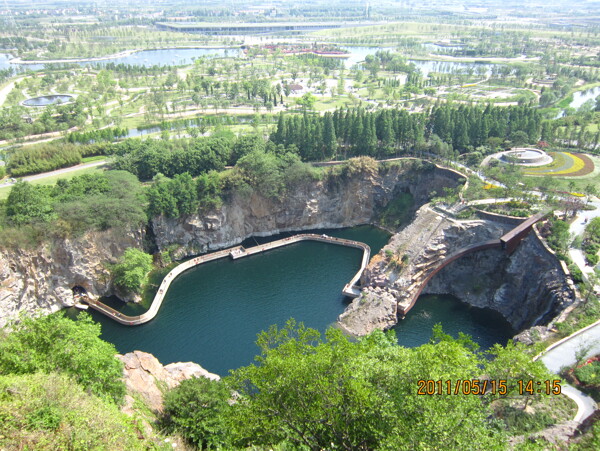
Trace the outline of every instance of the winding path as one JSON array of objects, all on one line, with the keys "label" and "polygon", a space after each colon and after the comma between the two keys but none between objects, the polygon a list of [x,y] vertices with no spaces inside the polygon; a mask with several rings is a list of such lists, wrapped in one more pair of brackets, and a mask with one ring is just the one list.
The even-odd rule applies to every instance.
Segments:
[{"label": "winding path", "polygon": [[[563,367],[572,366],[577,363],[579,357],[583,359],[600,353],[600,320],[593,324],[577,331],[571,335],[553,344],[533,359],[536,360],[540,359],[551,372],[558,374]],[[581,423],[587,418],[594,413],[597,407],[596,403],[592,398],[573,387],[567,384],[563,383],[561,392],[577,403],[578,410],[576,415],[574,421]],[[577,354],[581,353],[581,357]]]},{"label": "winding path", "polygon": [[[102,166],[107,164],[108,160],[107,159],[77,165],[52,171],[34,175],[27,176],[20,178],[20,180],[29,181],[41,179],[51,177],[68,173],[84,169]],[[0,188],[10,187],[17,183],[16,181],[8,181],[0,185]]]},{"label": "winding path", "polygon": [[370,247],[365,243],[322,235],[310,234],[301,234],[245,249],[241,245],[194,258],[177,266],[169,272],[163,280],[155,296],[149,309],[140,316],[131,316],[125,315],[97,300],[87,297],[83,299],[92,308],[122,324],[131,326],[143,324],[152,320],[158,313],[170,285],[175,278],[189,269],[207,262],[227,257],[237,259],[256,254],[302,241],[316,241],[363,249],[363,255],[360,268],[350,282],[344,286],[342,291],[345,296],[358,297],[360,290],[355,285],[359,280],[370,259]]}]

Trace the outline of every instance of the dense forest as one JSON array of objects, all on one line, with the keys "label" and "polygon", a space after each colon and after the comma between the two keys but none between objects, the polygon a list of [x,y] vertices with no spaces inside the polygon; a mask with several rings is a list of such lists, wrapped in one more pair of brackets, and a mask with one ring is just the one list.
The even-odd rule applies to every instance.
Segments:
[{"label": "dense forest", "polygon": [[541,136],[542,118],[536,110],[520,106],[506,108],[443,104],[434,106],[429,112],[408,114],[405,110],[387,109],[370,112],[363,109],[339,110],[322,116],[305,114],[301,116],[280,115],[276,130],[271,136],[272,142],[286,146],[295,145],[304,161],[326,160],[333,157],[338,150],[345,155],[363,155],[382,157],[415,152],[435,135],[460,153],[471,151],[476,147],[503,144],[506,139],[517,145],[537,142]]}]

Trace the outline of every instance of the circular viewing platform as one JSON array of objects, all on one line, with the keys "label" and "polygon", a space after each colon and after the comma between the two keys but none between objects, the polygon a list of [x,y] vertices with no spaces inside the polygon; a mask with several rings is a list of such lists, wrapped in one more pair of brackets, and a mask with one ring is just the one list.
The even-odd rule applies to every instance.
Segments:
[{"label": "circular viewing platform", "polygon": [[497,154],[495,157],[504,162],[509,163],[513,162],[519,165],[528,166],[539,166],[548,164],[552,162],[552,157],[545,152],[541,150],[533,148],[512,148],[514,149]]}]

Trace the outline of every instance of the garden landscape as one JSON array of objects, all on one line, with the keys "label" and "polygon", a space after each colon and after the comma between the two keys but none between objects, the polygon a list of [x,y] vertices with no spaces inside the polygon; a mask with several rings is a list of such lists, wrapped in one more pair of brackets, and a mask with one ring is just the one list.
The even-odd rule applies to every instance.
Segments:
[{"label": "garden landscape", "polygon": [[600,4],[596,2],[439,1],[267,2],[139,2],[5,0],[0,13],[0,449],[443,450],[591,450],[600,447],[600,364]]}]

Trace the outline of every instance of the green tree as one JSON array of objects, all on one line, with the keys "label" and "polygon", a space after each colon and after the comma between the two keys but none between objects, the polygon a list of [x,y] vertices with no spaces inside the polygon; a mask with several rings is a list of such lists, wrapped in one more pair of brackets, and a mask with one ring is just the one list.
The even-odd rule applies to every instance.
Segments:
[{"label": "green tree", "polygon": [[[493,358],[488,360],[485,367],[486,372],[490,379],[496,381],[503,380],[507,381],[507,390],[506,394],[501,394],[491,395],[492,398],[501,397],[515,397],[519,392],[519,388],[518,381],[522,381],[525,385],[527,381],[531,381],[535,384],[540,381],[557,379],[551,375],[541,360],[533,361],[533,357],[528,351],[523,343],[514,343],[510,340],[505,347],[496,344],[487,352]],[[534,393],[524,397],[523,410],[534,397],[540,398],[542,394],[536,392],[539,387],[535,385]]]},{"label": "green tree", "polygon": [[210,172],[203,174],[197,178],[196,182],[197,188],[197,197],[201,208],[205,208],[209,209],[219,207],[222,203],[221,195],[223,188],[223,182],[219,173],[215,171],[210,171]]},{"label": "green tree", "polygon": [[37,222],[45,222],[51,220],[54,216],[51,202],[50,191],[46,186],[36,186],[26,182],[18,181],[11,189],[6,202],[6,214],[12,222],[19,225]]},{"label": "green tree", "polygon": [[301,98],[297,100],[297,104],[301,106],[305,111],[308,110],[312,110],[315,104],[317,99],[312,93],[308,92],[301,97]]},{"label": "green tree", "polygon": [[148,273],[152,270],[152,256],[134,248],[127,248],[124,253],[120,262],[113,266],[112,272],[115,285],[123,289],[128,292],[139,293],[144,283],[146,282]]},{"label": "green tree", "polygon": [[419,380],[471,379],[479,373],[477,356],[457,342],[444,341],[411,349],[398,346],[393,333],[376,332],[353,343],[338,330],[329,329],[323,342],[318,332],[291,321],[282,329],[274,327],[260,334],[257,343],[262,350],[256,364],[234,371],[228,382],[241,395],[230,416],[232,434],[237,446],[272,446],[286,441],[295,448],[364,450],[377,449],[469,449],[475,442],[480,449],[500,445],[504,437],[493,429],[488,419],[489,411],[477,396],[417,396]]},{"label": "green tree", "polygon": [[231,397],[230,389],[222,382],[215,381],[202,377],[198,377],[182,381],[176,389],[170,391],[165,395],[164,402],[163,422],[167,430],[171,432],[179,432],[187,440],[201,449],[216,449],[227,447],[231,435],[227,422],[228,411],[233,408],[228,404]]},{"label": "green tree", "polygon": [[92,320],[88,314],[79,314],[76,321],[66,318],[62,312],[38,318],[22,318],[20,322],[12,325],[12,331],[4,336],[0,342],[0,374],[27,374],[39,372],[49,373],[59,371],[67,374],[93,393],[120,403],[125,393],[125,388],[122,379],[122,363],[115,358],[116,351],[115,346],[100,339],[100,325]]},{"label": "green tree", "polygon": [[560,220],[554,220],[551,225],[551,235],[547,237],[548,244],[556,251],[561,252],[565,252],[570,242],[569,226],[567,222]]}]

